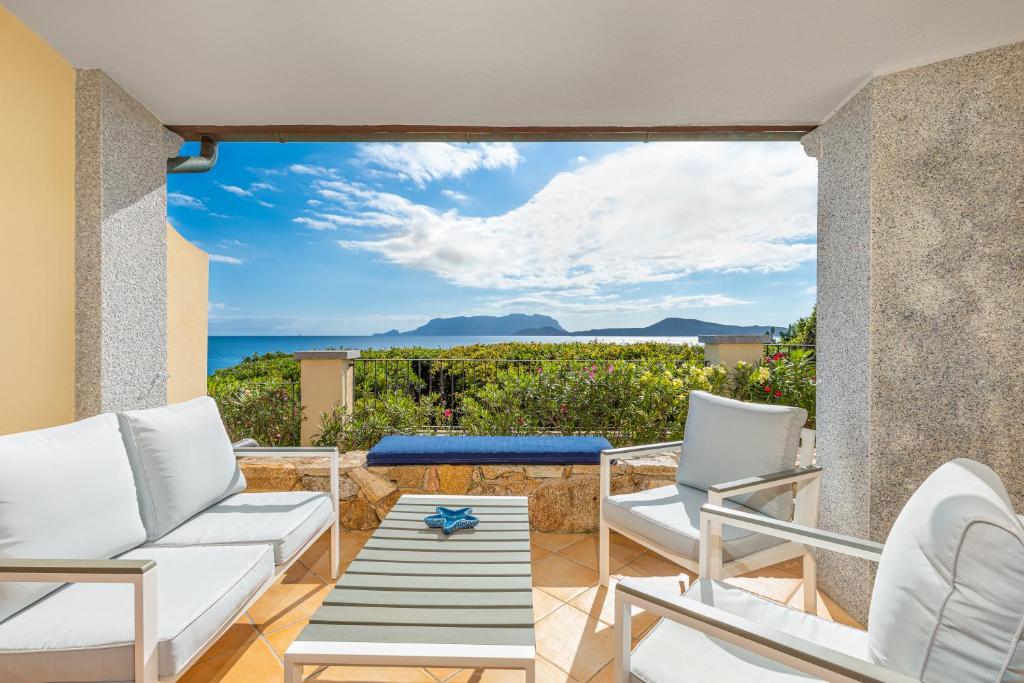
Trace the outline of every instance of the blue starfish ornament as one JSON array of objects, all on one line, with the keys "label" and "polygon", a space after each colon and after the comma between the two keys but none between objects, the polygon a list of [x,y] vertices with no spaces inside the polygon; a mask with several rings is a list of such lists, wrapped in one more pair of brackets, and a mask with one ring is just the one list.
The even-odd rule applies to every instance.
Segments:
[{"label": "blue starfish ornament", "polygon": [[427,526],[431,528],[441,528],[446,536],[457,530],[475,527],[479,523],[479,518],[470,514],[473,508],[467,507],[456,509],[452,509],[444,507],[436,507],[437,514],[427,516],[424,520]]}]

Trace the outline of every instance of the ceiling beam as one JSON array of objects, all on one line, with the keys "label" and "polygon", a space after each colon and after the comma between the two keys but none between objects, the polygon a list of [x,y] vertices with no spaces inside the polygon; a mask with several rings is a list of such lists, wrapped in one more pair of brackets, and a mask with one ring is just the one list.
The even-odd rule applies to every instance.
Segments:
[{"label": "ceiling beam", "polygon": [[222,142],[362,142],[375,141],[402,142],[436,141],[451,142],[515,141],[675,141],[687,140],[730,141],[795,141],[816,127],[812,124],[794,125],[659,126],[457,126],[401,125],[170,125],[166,127],[189,141],[197,141],[205,135]]}]

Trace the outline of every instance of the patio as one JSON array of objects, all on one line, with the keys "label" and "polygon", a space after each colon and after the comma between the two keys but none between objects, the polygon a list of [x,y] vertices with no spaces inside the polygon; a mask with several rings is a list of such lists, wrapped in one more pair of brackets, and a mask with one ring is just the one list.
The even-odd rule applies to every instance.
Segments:
[{"label": "patio", "polygon": [[[598,547],[596,534],[531,533],[537,649],[537,680],[541,683],[599,683],[612,680],[613,618],[611,592],[598,586]],[[328,577],[328,545],[325,537],[312,546],[182,678],[181,683],[279,683],[283,675],[282,655],[334,584]],[[327,683],[354,683],[380,681],[391,683],[498,683],[523,681],[520,672],[423,668],[306,667],[306,680]],[[612,542],[611,566],[613,582],[622,577],[678,577],[692,580],[693,575],[616,533]],[[728,582],[799,610],[802,604],[801,561],[793,560]],[[371,533],[367,531],[345,531],[341,540],[342,570],[353,559]],[[819,615],[858,628],[862,627],[824,595],[819,593]],[[641,611],[633,619],[634,641],[639,640],[657,620]],[[664,585],[679,586],[672,578],[663,578]]]}]

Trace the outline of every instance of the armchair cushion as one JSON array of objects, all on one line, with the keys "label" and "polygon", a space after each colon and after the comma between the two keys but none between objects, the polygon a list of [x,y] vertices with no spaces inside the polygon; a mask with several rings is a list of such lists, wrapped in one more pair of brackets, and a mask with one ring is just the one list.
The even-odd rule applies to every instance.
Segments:
[{"label": "armchair cushion", "polygon": [[273,548],[275,565],[287,563],[333,516],[333,508],[330,497],[323,493],[293,491],[283,492],[240,493],[229,497],[205,510],[149,545],[156,547],[248,544],[270,544]]},{"label": "armchair cushion", "polygon": [[[132,474],[114,415],[106,414],[68,425],[0,437],[0,558],[13,559],[56,558],[79,559],[108,559],[142,543],[146,535],[139,514]],[[0,622],[60,586],[55,583],[0,583]]]},{"label": "armchair cushion", "polygon": [[[773,405],[746,403],[695,390],[689,396],[689,408],[677,476],[678,483],[706,491],[711,485],[788,469],[796,466],[801,430],[807,419],[807,412],[801,408]],[[736,501],[752,509],[779,519],[792,519],[793,497],[787,486],[735,497]]]},{"label": "armchair cushion", "polygon": [[[0,680],[9,683],[38,683],[42,681],[95,682],[130,681],[133,677],[134,622],[132,586],[125,584],[72,584],[0,624]],[[120,556],[125,559],[151,559],[157,562],[157,645],[159,677],[175,676],[273,574],[273,555],[268,545],[239,547],[179,548],[139,548]]]},{"label": "armchair cushion", "polygon": [[[772,683],[781,682],[804,683],[811,679],[807,675],[751,652],[715,639],[701,632],[664,618],[640,642],[631,657],[632,680],[641,683],[668,683],[680,680],[679,671],[700,671],[700,679],[722,683]],[[681,600],[696,600],[797,637],[861,659],[867,658],[867,634],[859,630],[819,618],[765,599],[727,584],[699,579],[687,591]]]},{"label": "armchair cushion", "polygon": [[139,508],[149,541],[160,538],[187,519],[230,495],[244,490],[246,483],[237,463],[229,437],[223,425],[215,402],[208,396],[186,402],[157,408],[124,412],[118,415],[125,444],[135,478]]},{"label": "armchair cushion", "polygon": [[[604,500],[603,515],[607,521],[653,542],[672,552],[697,560],[700,540],[699,531],[700,507],[708,501],[708,492],[677,484],[628,494],[613,496]],[[779,539],[726,525],[723,529],[723,557],[727,562],[785,542]],[[753,512],[739,504],[727,499],[724,503],[727,507]]]},{"label": "armchair cushion", "polygon": [[943,465],[925,480],[900,513],[886,541],[879,564],[869,616],[870,657],[875,663],[924,680],[1024,680],[1024,648],[1020,642],[1024,611],[1024,527],[1012,509],[1005,489],[993,470],[977,462],[961,459]]}]

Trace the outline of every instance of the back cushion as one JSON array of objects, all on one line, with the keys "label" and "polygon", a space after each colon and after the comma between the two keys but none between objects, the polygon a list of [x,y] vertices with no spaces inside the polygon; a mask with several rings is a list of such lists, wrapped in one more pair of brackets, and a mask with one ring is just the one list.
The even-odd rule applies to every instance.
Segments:
[{"label": "back cushion", "polygon": [[[145,532],[138,510],[132,474],[114,415],[105,414],[69,425],[0,437],[0,559],[109,559],[145,542]],[[0,621],[57,588],[59,583],[0,583]]]},{"label": "back cushion", "polygon": [[156,540],[186,520],[224,498],[245,489],[245,480],[237,464],[229,437],[223,425],[215,402],[208,396],[186,402],[152,409],[125,412],[118,415],[138,493],[138,503],[148,540]]},{"label": "back cushion", "polygon": [[[679,483],[706,491],[711,485],[792,468],[796,465],[801,430],[807,419],[806,411],[800,408],[773,405],[746,403],[713,395],[702,391],[693,391],[689,398],[689,408],[677,477]],[[789,486],[731,498],[736,501],[770,516],[782,519],[791,519],[793,509],[793,497]]]},{"label": "back cushion", "polygon": [[984,465],[960,458],[942,466],[921,485],[900,513],[885,544],[878,569],[869,615],[869,652],[874,662],[924,681],[1022,681],[1020,642],[1021,628],[1024,623],[1024,527],[1011,508],[1005,490],[995,473]]}]

